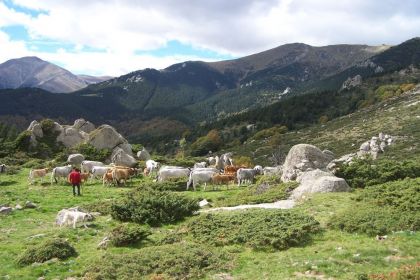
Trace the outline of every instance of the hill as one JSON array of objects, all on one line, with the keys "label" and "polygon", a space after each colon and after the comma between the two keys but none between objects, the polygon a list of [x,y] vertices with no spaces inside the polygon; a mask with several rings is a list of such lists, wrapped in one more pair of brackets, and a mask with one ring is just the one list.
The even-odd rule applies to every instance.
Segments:
[{"label": "hill", "polygon": [[12,59],[0,64],[0,89],[12,89],[30,87],[40,88],[52,92],[66,93],[75,91],[85,87],[90,84],[100,82],[109,79],[109,77],[95,77],[82,75],[78,76],[65,69],[36,57],[24,57],[16,59]]}]

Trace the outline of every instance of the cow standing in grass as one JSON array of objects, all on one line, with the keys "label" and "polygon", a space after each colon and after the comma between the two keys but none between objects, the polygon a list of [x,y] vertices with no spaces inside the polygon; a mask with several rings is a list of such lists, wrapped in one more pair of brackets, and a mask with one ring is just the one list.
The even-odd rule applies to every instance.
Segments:
[{"label": "cow standing in grass", "polygon": [[42,185],[43,179],[47,174],[49,172],[49,168],[44,168],[42,169],[31,169],[29,173],[28,180],[30,184],[33,184],[35,182],[35,178],[41,178],[41,183]]}]

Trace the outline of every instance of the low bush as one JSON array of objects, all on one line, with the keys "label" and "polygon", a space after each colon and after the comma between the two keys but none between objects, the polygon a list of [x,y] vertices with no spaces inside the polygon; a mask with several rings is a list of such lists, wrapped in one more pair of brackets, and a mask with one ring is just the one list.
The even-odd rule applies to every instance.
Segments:
[{"label": "low bush", "polygon": [[420,217],[418,214],[420,211],[420,178],[415,179],[407,179],[400,181],[391,182],[365,188],[355,199],[355,203],[350,207],[332,217],[329,223],[331,227],[349,232],[356,232],[365,233],[369,235],[378,235],[385,234],[392,231],[407,230],[412,230],[416,231],[420,229]]},{"label": "low bush", "polygon": [[234,206],[242,204],[248,204],[269,203],[288,198],[290,194],[290,191],[294,189],[298,184],[294,182],[286,183],[279,183],[275,180],[277,179],[265,177],[264,179],[259,179],[256,185],[246,188],[227,197],[220,197],[215,201],[211,201],[217,206]]},{"label": "low bush", "polygon": [[86,159],[103,162],[104,161],[111,156],[111,151],[107,149],[102,149],[100,150],[89,144],[80,144],[72,151],[75,153],[80,153],[84,155]]},{"label": "low bush", "polygon": [[138,189],[150,189],[162,191],[185,191],[186,189],[186,184],[185,180],[173,180],[175,181],[155,182],[143,182],[139,185]]},{"label": "low bush", "polygon": [[234,244],[243,244],[255,248],[273,248],[277,250],[282,250],[294,246],[302,245],[310,239],[311,233],[319,232],[320,228],[319,223],[311,217],[294,211],[282,210],[265,210],[252,210],[244,212],[209,214],[201,215],[189,222],[187,226],[194,239],[200,242],[218,246]]},{"label": "low bush", "polygon": [[110,238],[110,242],[113,246],[120,247],[125,246],[134,245],[142,241],[146,240],[151,233],[149,229],[139,226],[135,224],[121,224],[111,230],[109,238]]},{"label": "low bush", "polygon": [[98,212],[102,214],[100,215],[109,215],[111,212],[111,207],[114,203],[114,200],[98,200],[100,201],[95,201],[81,206],[82,208],[89,212]]},{"label": "low bush", "polygon": [[369,275],[368,279],[375,280],[416,280],[420,279],[420,262],[415,263],[417,264],[409,265],[405,265],[401,267],[397,270],[386,274],[380,273],[382,274],[373,274]]},{"label": "low bush", "polygon": [[147,247],[140,249],[134,253],[118,254],[107,254],[99,261],[89,267],[84,275],[84,279],[91,280],[100,279],[202,279],[207,272],[213,270],[222,270],[228,268],[229,263],[229,259],[226,254],[220,253],[206,246],[192,243],[176,243],[167,245]]},{"label": "low bush", "polygon": [[28,249],[18,258],[17,263],[22,266],[31,264],[36,262],[40,263],[44,262],[53,258],[57,258],[61,260],[65,260],[66,259],[77,255],[76,250],[66,240],[62,239],[52,239],[35,246]]},{"label": "low bush", "polygon": [[406,178],[413,178],[420,177],[420,161],[407,160],[405,161],[400,161],[384,159],[380,159],[375,161],[370,158],[365,159],[359,159],[351,163],[350,165],[344,164],[340,167],[336,175],[345,179],[352,188],[363,188],[365,187]]},{"label": "low bush", "polygon": [[180,194],[164,191],[159,191],[151,189],[137,189],[131,192],[125,199],[112,205],[111,210],[111,214],[113,218],[122,221],[128,221],[148,224],[152,226],[157,226],[161,224],[172,223],[181,220],[186,216],[190,216],[199,209],[197,200],[191,199]]}]

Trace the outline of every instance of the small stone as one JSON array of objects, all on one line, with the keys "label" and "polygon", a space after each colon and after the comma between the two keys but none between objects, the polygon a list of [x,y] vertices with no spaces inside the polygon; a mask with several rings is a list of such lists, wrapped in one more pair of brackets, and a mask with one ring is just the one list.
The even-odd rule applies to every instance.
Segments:
[{"label": "small stone", "polygon": [[26,201],[25,205],[25,209],[26,208],[32,209],[37,208],[37,205],[34,203],[30,201]]},{"label": "small stone", "polygon": [[18,203],[15,207],[15,210],[21,210],[24,208],[19,204]]},{"label": "small stone", "polygon": [[6,215],[11,213],[13,209],[10,207],[1,207],[0,210],[0,214],[2,214]]}]

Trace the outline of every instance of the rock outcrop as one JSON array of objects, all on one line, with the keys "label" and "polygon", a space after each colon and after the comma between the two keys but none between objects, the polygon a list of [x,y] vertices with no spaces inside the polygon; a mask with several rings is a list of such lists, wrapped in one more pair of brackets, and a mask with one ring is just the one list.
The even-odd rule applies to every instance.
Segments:
[{"label": "rock outcrop", "polygon": [[82,154],[72,154],[68,156],[67,162],[73,165],[73,166],[76,165],[80,165],[83,160],[84,162],[85,158]]},{"label": "rock outcrop", "polygon": [[297,179],[300,184],[297,188],[292,191],[291,199],[297,200],[301,198],[306,194],[316,193],[339,192],[343,192],[350,191],[350,188],[344,179],[336,177],[332,173],[320,170],[321,169],[316,169],[301,173]]},{"label": "rock outcrop", "polygon": [[299,144],[292,147],[289,152],[286,158],[285,162],[283,166],[283,171],[281,179],[285,182],[296,180],[297,177],[303,172],[308,170],[319,169],[325,169],[330,161],[334,158],[333,154],[329,151],[322,151],[318,148],[312,145],[306,144]]},{"label": "rock outcrop", "polygon": [[353,77],[349,77],[346,81],[344,81],[342,85],[341,90],[348,89],[350,89],[358,86],[362,84],[362,79],[361,75],[357,75]]},{"label": "rock outcrop", "polygon": [[373,159],[377,158],[379,153],[383,153],[388,146],[392,145],[395,141],[395,137],[393,137],[387,134],[385,134],[381,132],[378,136],[374,136],[369,140],[361,144],[361,145],[357,154],[359,157],[363,157],[367,155],[370,155]]},{"label": "rock outcrop", "polygon": [[[111,125],[103,125],[95,129],[95,126],[90,122],[83,119],[77,119],[72,126],[66,125],[61,125],[55,121],[52,131],[58,134],[57,135],[56,141],[62,143],[66,148],[71,148],[81,144],[89,144],[99,150],[103,149],[107,149],[111,151],[111,156],[109,160],[118,165],[133,166],[137,164],[136,160],[134,159],[131,146],[125,138],[120,134]],[[31,145],[36,146],[38,143],[37,139],[44,137],[43,130],[41,124],[34,120],[27,129],[32,134],[30,139]],[[79,154],[69,155],[68,162],[72,164],[80,164],[84,159],[83,155]]]},{"label": "rock outcrop", "polygon": [[137,156],[139,160],[146,161],[151,159],[150,153],[143,147],[143,149],[137,153]]}]

